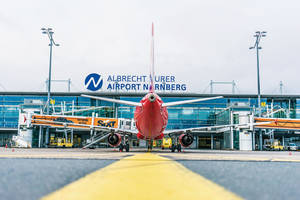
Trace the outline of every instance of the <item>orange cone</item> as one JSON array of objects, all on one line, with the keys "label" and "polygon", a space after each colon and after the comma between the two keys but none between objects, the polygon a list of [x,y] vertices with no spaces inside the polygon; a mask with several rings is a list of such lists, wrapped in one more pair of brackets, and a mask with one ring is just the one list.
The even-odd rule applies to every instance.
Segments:
[{"label": "orange cone", "polygon": [[8,147],[6,143],[5,148],[7,148]]},{"label": "orange cone", "polygon": [[12,152],[14,152],[14,149],[12,149]]},{"label": "orange cone", "polygon": [[292,154],[290,151],[289,153],[290,157]]}]

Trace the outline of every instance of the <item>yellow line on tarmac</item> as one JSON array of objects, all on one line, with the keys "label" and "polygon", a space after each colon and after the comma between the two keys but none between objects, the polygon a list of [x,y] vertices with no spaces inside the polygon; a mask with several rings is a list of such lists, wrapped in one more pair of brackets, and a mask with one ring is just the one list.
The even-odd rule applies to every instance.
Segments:
[{"label": "yellow line on tarmac", "polygon": [[140,154],[120,160],[104,168],[90,174],[43,198],[43,200],[62,199],[62,200],[91,199],[137,199],[141,200],[164,199],[170,199],[174,200],[179,199],[197,200],[201,199],[208,200],[213,200],[218,199],[227,200],[241,199],[240,197],[226,190],[222,187],[189,170],[178,163],[172,160],[150,153],[143,154]]}]

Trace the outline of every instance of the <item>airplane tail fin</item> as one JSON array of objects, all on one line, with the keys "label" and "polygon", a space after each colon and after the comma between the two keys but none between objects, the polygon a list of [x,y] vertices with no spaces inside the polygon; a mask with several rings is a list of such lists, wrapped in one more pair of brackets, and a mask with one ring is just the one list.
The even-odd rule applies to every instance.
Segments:
[{"label": "airplane tail fin", "polygon": [[151,60],[150,64],[151,62],[150,67],[150,83],[149,92],[154,92],[154,77],[155,79],[154,74],[154,25],[152,22],[152,33],[151,48]]}]

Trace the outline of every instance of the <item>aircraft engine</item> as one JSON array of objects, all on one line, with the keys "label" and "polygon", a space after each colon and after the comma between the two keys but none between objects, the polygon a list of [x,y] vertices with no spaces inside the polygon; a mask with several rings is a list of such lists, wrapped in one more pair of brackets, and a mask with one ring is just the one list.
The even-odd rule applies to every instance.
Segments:
[{"label": "aircraft engine", "polygon": [[110,146],[115,147],[119,146],[122,140],[121,135],[117,133],[114,133],[108,136],[108,142]]},{"label": "aircraft engine", "polygon": [[180,144],[184,147],[188,147],[193,143],[193,139],[194,140],[192,135],[188,134],[183,134],[179,136],[179,140]]}]

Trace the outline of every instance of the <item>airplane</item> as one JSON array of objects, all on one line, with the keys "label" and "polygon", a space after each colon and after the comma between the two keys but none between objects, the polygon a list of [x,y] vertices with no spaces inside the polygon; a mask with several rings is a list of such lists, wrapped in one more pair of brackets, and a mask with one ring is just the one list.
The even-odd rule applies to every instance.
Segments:
[{"label": "airplane", "polygon": [[[121,100],[107,98],[103,97],[87,95],[83,94],[81,96],[115,103],[128,105],[136,107],[134,114],[134,118],[136,125],[137,131],[135,133],[138,139],[146,140],[150,142],[148,142],[148,150],[152,150],[152,140],[160,140],[164,138],[165,134],[175,134],[182,133],[179,137],[179,144],[171,149],[175,152],[175,148],[179,151],[181,151],[181,146],[186,147],[190,146],[193,142],[193,136],[190,134],[192,130],[203,129],[208,128],[206,127],[192,128],[188,129],[172,130],[165,131],[168,120],[168,113],[167,108],[173,106],[193,103],[197,102],[223,98],[222,96],[213,97],[179,101],[164,103],[157,93],[155,93],[154,82],[154,25],[152,22],[152,30],[151,53],[150,78],[150,83],[149,92],[142,98],[140,102],[136,102]],[[115,129],[113,128],[108,128],[112,131],[108,137],[108,142],[110,145],[115,147],[120,145],[123,146],[121,143],[121,135],[117,132],[120,131],[126,134],[126,130]],[[129,144],[125,144],[126,151],[129,151]],[[132,134],[132,131],[129,133]]]}]

